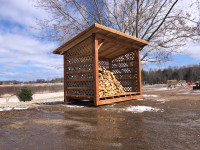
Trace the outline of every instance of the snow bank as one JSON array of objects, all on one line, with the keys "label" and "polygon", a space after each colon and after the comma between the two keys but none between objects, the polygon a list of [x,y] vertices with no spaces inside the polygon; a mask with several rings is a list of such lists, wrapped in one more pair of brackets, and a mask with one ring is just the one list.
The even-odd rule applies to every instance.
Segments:
[{"label": "snow bank", "polygon": [[12,95],[14,96],[9,96],[2,98],[0,98],[0,104],[6,104],[8,102],[16,103],[20,101],[19,100],[16,95]]},{"label": "snow bank", "polygon": [[149,95],[148,95],[145,94],[141,96],[145,97],[158,97],[158,95]]},{"label": "snow bank", "polygon": [[55,93],[51,93],[39,94],[35,94],[31,97],[33,97],[33,100],[48,99],[50,99],[58,97],[61,97],[65,94],[62,92],[57,92]]},{"label": "snow bank", "polygon": [[[42,100],[47,99],[47,100],[56,98],[63,97],[64,93],[63,95],[63,92],[54,92],[56,93],[51,93],[37,94],[33,94],[33,100]],[[18,103],[20,102],[17,96],[16,95],[10,96],[8,96],[10,95],[6,96],[2,98],[0,98],[0,104],[14,103]]]},{"label": "snow bank", "polygon": [[158,99],[155,101],[159,102],[164,103],[167,101],[168,101],[170,100],[162,99]]},{"label": "snow bank", "polygon": [[14,109],[10,107],[6,107],[4,108],[0,108],[0,111],[8,111]]}]

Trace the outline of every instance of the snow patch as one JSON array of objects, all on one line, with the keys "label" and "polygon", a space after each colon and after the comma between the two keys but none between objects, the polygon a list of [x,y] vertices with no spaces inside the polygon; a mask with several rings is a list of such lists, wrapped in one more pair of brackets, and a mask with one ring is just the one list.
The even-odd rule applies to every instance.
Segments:
[{"label": "snow patch", "polygon": [[149,111],[156,112],[160,110],[161,109],[155,108],[153,108],[149,106],[132,106],[128,107],[124,109],[123,110],[127,112],[140,113],[147,111]]},{"label": "snow patch", "polygon": [[33,97],[33,100],[37,100],[46,99],[50,99],[54,98],[61,97],[64,95],[63,92],[56,92],[52,93],[48,93],[40,94],[35,94],[31,97]]},{"label": "snow patch", "polygon": [[138,99],[136,100],[142,101],[145,99]]},{"label": "snow patch", "polygon": [[155,101],[159,102],[164,103],[167,101],[168,101],[170,100],[162,99],[158,99]]},{"label": "snow patch", "polygon": [[168,90],[170,89],[166,87],[162,87],[164,88],[155,89],[155,91],[160,91],[164,90]]},{"label": "snow patch", "polygon": [[29,108],[30,107],[24,107],[20,108],[18,107],[13,108],[16,110],[25,110]]},{"label": "snow patch", "polygon": [[3,107],[5,108],[0,108],[0,111],[9,111],[14,109],[15,110],[24,110],[30,108],[28,107],[20,107],[22,108],[18,107]]},{"label": "snow patch", "polygon": [[66,107],[71,108],[83,108],[84,106],[72,105],[66,105]]},{"label": "snow patch", "polygon": [[148,95],[147,96],[146,94],[141,96],[145,97],[158,97],[158,95]]},{"label": "snow patch", "polygon": [[[161,109],[155,108],[153,108],[149,106],[129,106],[131,107],[123,108],[106,108],[103,110],[113,110],[119,112],[123,111],[127,112],[138,113],[142,113],[146,111],[153,112],[161,111],[160,110]],[[161,112],[165,111],[163,110],[162,109]]]},{"label": "snow patch", "polygon": [[8,111],[14,109],[10,107],[3,107],[5,108],[0,108],[0,111]]}]

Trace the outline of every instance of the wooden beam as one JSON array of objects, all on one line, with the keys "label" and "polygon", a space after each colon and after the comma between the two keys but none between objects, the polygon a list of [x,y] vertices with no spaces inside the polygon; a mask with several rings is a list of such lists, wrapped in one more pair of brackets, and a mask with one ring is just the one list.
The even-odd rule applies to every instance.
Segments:
[{"label": "wooden beam", "polygon": [[109,60],[109,69],[111,72],[112,68],[112,60]]},{"label": "wooden beam", "polygon": [[67,79],[67,82],[72,82],[85,81],[93,81],[93,79],[83,78],[76,79],[78,78],[74,79]]},{"label": "wooden beam", "polygon": [[94,81],[93,79],[94,85],[94,105],[97,106],[99,101],[99,76],[98,71],[99,65],[98,58],[99,60],[98,55],[98,49],[99,45],[98,44],[98,40],[96,39],[96,35],[94,32],[92,35],[92,43],[93,59],[93,68],[94,74],[93,72],[94,79],[93,77]]},{"label": "wooden beam", "polygon": [[133,52],[134,50],[134,54],[138,57],[137,58],[139,57],[137,52],[134,48]]},{"label": "wooden beam", "polygon": [[91,56],[91,54],[82,54],[80,55],[81,54],[77,55],[79,56],[75,55],[68,56],[68,59],[75,58],[75,57],[79,58]]},{"label": "wooden beam", "polygon": [[66,97],[67,93],[67,85],[66,82],[67,84],[67,79],[66,75],[67,69],[66,56],[65,54],[64,57],[64,102],[68,102],[69,100],[67,96]]},{"label": "wooden beam", "polygon": [[134,63],[133,66],[129,67],[112,67],[112,70],[120,69],[119,70],[121,69],[132,68],[136,67]]},{"label": "wooden beam", "polygon": [[68,90],[78,89],[79,90],[92,90],[94,88],[92,87],[67,87]]},{"label": "wooden beam", "polygon": [[129,60],[118,62],[114,62],[114,64],[118,64],[123,63],[121,64],[126,63],[132,63],[133,61],[133,63],[137,61],[139,61],[135,59],[133,60]]},{"label": "wooden beam", "polygon": [[91,70],[78,70],[74,71],[66,72],[66,74],[76,74],[89,73],[94,71]]},{"label": "wooden beam", "polygon": [[103,98],[114,97],[118,97],[122,96],[120,97],[125,96],[131,96],[141,94],[138,92],[125,92],[127,93],[117,95],[113,95],[100,97],[102,99]]},{"label": "wooden beam", "polygon": [[104,39],[102,39],[98,45],[98,51],[100,48],[104,43]]},{"label": "wooden beam", "polygon": [[110,38],[109,37],[99,33],[96,33],[96,37],[99,39],[104,39],[104,40],[109,42],[114,43],[117,45],[124,45],[122,46],[129,48],[127,47],[132,48],[139,49],[140,47],[141,46],[137,46],[134,44],[129,43],[125,41],[119,40],[117,40]]},{"label": "wooden beam", "polygon": [[101,100],[99,101],[98,105],[110,104],[111,103],[124,101],[136,99],[142,98],[142,95],[134,95],[134,96],[120,97],[111,99]]},{"label": "wooden beam", "polygon": [[76,62],[77,63],[68,64],[68,67],[75,67],[79,66],[77,67],[84,65],[91,65],[91,61],[86,61],[84,62],[79,63],[81,62],[78,63]]},{"label": "wooden beam", "polygon": [[94,99],[94,97],[93,96],[79,95],[67,95],[67,97],[74,99]]},{"label": "wooden beam", "polygon": [[138,49],[137,53],[138,51],[138,93],[139,91],[142,96],[142,90],[141,81],[142,83],[141,78],[141,66],[140,53],[140,49]]}]

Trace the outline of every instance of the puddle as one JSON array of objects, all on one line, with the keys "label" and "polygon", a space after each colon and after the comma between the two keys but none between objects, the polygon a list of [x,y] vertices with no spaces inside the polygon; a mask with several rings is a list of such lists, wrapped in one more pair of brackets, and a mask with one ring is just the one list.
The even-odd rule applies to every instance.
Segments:
[{"label": "puddle", "polygon": [[144,122],[146,123],[157,124],[161,125],[174,126],[190,127],[199,127],[200,126],[199,123],[195,122],[196,121],[189,120],[186,122],[173,122],[159,121],[149,120],[145,119]]},{"label": "puddle", "polygon": [[127,112],[138,113],[142,113],[147,111],[148,112],[156,112],[161,111],[161,112],[165,111],[157,108],[155,108],[148,106],[129,106],[131,107],[123,108],[106,108],[103,110],[108,110],[121,112],[122,111]]}]

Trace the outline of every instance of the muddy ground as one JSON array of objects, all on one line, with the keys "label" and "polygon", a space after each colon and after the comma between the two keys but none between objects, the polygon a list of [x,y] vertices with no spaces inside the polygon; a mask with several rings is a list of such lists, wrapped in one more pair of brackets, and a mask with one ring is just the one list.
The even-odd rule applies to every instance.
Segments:
[{"label": "muddy ground", "polygon": [[[27,150],[31,149],[35,150],[68,149],[70,150],[81,149],[93,150],[98,149],[107,150],[105,149],[138,150],[142,149],[159,150],[165,149],[170,150],[184,150],[188,149],[193,150],[200,150],[200,91],[193,92],[191,87],[180,87],[170,90],[164,90],[159,86],[148,86],[143,88],[144,100],[135,100],[97,107],[93,107],[90,102],[85,101],[80,103],[75,102],[71,104],[74,107],[69,107],[65,104],[61,102],[56,103],[42,103],[37,107],[24,110],[20,110],[4,111],[0,112],[0,150],[13,150],[18,149]],[[126,111],[130,106],[149,106],[156,109],[156,110],[142,112]]]}]

